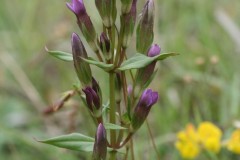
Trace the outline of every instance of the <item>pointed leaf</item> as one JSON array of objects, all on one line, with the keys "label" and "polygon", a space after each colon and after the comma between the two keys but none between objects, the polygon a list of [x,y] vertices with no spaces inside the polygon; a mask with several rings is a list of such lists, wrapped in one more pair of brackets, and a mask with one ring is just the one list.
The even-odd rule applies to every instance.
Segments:
[{"label": "pointed leaf", "polygon": [[148,65],[152,62],[155,61],[162,60],[170,56],[174,56],[179,54],[175,53],[164,53],[160,54],[157,56],[153,57],[149,57],[145,55],[138,53],[136,55],[123,62],[121,66],[117,70],[123,71],[126,70],[133,69],[137,69],[142,68]]},{"label": "pointed leaf", "polygon": [[71,53],[64,52],[60,51],[49,51],[48,48],[45,47],[46,51],[51,55],[61,60],[66,61],[73,61],[73,57]]},{"label": "pointed leaf", "polygon": [[121,126],[115,124],[109,123],[104,123],[105,130],[106,129],[113,130],[117,130],[128,129]]},{"label": "pointed leaf", "polygon": [[71,133],[73,134],[64,135],[52,138],[45,140],[40,140],[38,141],[44,143],[48,144],[62,148],[66,148],[67,149],[80,151],[91,152],[93,149],[94,142],[94,138],[83,135],[79,133]]},{"label": "pointed leaf", "polygon": [[90,57],[88,59],[82,58],[84,61],[90,64],[92,64],[96,66],[105,70],[106,71],[108,71],[112,69],[113,68],[113,64],[105,64],[107,63],[97,61]]},{"label": "pointed leaf", "polygon": [[121,71],[125,70],[134,69],[142,68],[146,66],[152,62],[153,60],[153,58],[149,57],[148,57],[145,55],[138,53],[136,55],[123,62],[122,65],[117,69]]},{"label": "pointed leaf", "polygon": [[151,58],[154,58],[154,60],[160,61],[158,60],[163,60],[171,56],[175,56],[180,54],[178,53],[162,53],[157,56]]}]

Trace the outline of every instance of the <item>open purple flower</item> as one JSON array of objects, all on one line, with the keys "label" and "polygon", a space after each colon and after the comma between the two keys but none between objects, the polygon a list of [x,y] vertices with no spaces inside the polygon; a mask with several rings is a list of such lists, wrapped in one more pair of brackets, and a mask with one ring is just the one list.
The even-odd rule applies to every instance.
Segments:
[{"label": "open purple flower", "polygon": [[93,150],[93,154],[92,159],[95,160],[104,160],[106,159],[107,149],[107,140],[106,131],[102,123],[101,122],[98,126],[96,135],[95,136],[95,141]]},{"label": "open purple flower", "polygon": [[151,108],[158,100],[159,96],[157,92],[154,92],[150,89],[146,89],[142,94],[137,105],[134,110],[134,112],[132,118],[132,127],[134,131],[135,131],[140,128],[140,127],[143,123],[147,117],[149,113]]}]

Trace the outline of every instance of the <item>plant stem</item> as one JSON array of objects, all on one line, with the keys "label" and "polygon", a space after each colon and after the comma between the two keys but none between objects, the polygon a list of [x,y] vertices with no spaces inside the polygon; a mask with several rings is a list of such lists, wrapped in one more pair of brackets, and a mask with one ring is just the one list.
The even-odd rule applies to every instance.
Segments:
[{"label": "plant stem", "polygon": [[131,138],[130,142],[130,146],[131,154],[131,159],[134,160],[135,159],[134,156],[134,151],[133,140]]},{"label": "plant stem", "polygon": [[[115,124],[116,119],[115,114],[116,110],[115,105],[115,90],[114,73],[110,72],[112,73],[109,73],[109,83],[110,93],[109,91],[110,96],[109,94],[110,100],[110,123]],[[110,130],[110,140],[111,146],[115,146],[116,142],[116,131],[114,130]]]},{"label": "plant stem", "polygon": [[159,154],[154,140],[151,129],[150,130],[150,126],[148,120],[149,119],[146,119],[146,123],[150,138],[154,149],[157,156],[157,159],[160,160],[160,154]]},{"label": "plant stem", "polygon": [[116,160],[117,156],[116,158],[116,151],[111,151],[110,154],[110,160]]}]

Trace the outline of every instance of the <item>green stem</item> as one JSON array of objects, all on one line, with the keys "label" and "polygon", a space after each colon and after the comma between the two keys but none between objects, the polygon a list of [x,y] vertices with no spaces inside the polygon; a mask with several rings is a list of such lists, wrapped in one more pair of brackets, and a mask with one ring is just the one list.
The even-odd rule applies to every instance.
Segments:
[{"label": "green stem", "polygon": [[[110,123],[115,124],[116,119],[115,114],[116,110],[115,103],[115,86],[114,77],[115,77],[114,73],[110,72],[112,73],[109,73],[109,83],[110,93],[109,91],[110,97]],[[114,130],[110,130],[110,140],[111,146],[115,146],[116,142],[116,131]]]},{"label": "green stem", "polygon": [[111,55],[112,58],[111,60],[113,63],[114,57],[115,43],[115,28],[114,27],[111,27],[107,28],[107,29],[111,44],[110,48],[111,46],[110,50],[111,50],[112,57]]},{"label": "green stem", "polygon": [[157,156],[157,159],[160,160],[160,154],[159,154],[154,140],[152,132],[150,128],[150,126],[148,120],[146,119],[147,128],[149,133],[149,134],[152,144]]},{"label": "green stem", "polygon": [[132,160],[134,160],[135,159],[134,152],[133,139],[131,137],[130,143],[131,157]]},{"label": "green stem", "polygon": [[116,160],[117,156],[116,158],[116,151],[111,151],[110,154],[110,159],[108,160]]}]

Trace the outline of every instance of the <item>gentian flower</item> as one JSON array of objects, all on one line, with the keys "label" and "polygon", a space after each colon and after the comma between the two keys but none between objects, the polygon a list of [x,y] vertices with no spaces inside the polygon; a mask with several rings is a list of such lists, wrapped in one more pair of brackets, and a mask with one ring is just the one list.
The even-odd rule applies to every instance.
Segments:
[{"label": "gentian flower", "polygon": [[[143,88],[147,87],[148,83],[147,83],[150,79],[151,81],[151,75],[152,77],[155,68],[156,62],[157,61],[153,61],[152,63],[143,68],[139,69],[136,75],[136,83],[138,87],[143,87]],[[161,49],[157,44],[153,44],[155,45],[152,45],[148,51],[147,56],[150,57],[154,57],[160,54],[161,50]]]},{"label": "gentian flower", "polygon": [[92,80],[92,75],[90,65],[83,60],[81,59],[84,58],[88,58],[88,56],[84,46],[79,36],[75,33],[73,33],[72,36],[72,50],[74,66],[78,77],[80,81],[83,86],[87,86],[91,84]]},{"label": "gentian flower", "polygon": [[146,89],[142,94],[137,105],[136,106],[133,113],[132,120],[132,125],[133,131],[135,131],[140,128],[140,127],[143,123],[147,117],[150,111],[152,106],[158,101],[159,96],[157,92],[154,92],[150,89]]},{"label": "gentian flower", "polygon": [[95,51],[97,50],[96,41],[97,39],[96,32],[93,25],[91,20],[86,11],[86,9],[84,5],[83,0],[72,0],[72,2],[70,3],[66,3],[67,7],[75,14],[77,18],[77,22],[83,34],[86,39],[86,40],[93,49]]},{"label": "gentian flower", "polygon": [[96,135],[95,136],[95,141],[93,150],[93,154],[92,159],[95,160],[104,160],[106,159],[107,149],[107,140],[106,131],[103,125],[102,124],[101,122],[98,126]]},{"label": "gentian flower", "polygon": [[105,32],[102,32],[101,36],[100,34],[100,46],[99,44],[101,51],[102,49],[102,52],[106,59],[109,60],[111,59],[111,55],[110,50],[111,46],[110,45],[110,41]]},{"label": "gentian flower", "polygon": [[86,97],[86,101],[89,109],[93,112],[94,112],[99,109],[100,109],[101,105],[100,100],[100,98],[96,91],[91,87],[85,87],[87,88],[83,89],[84,94],[85,92]]},{"label": "gentian flower", "polygon": [[151,44],[152,44],[154,36],[153,32],[154,20],[154,0],[148,0],[145,5],[143,10],[142,10],[140,19],[139,23],[137,27],[136,42],[136,47],[138,52],[144,54],[146,54],[147,51]]}]

